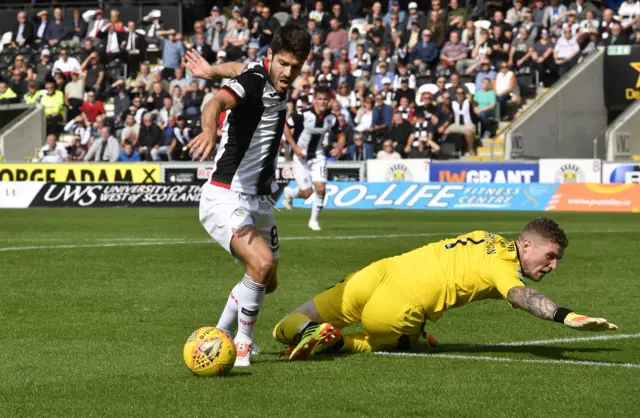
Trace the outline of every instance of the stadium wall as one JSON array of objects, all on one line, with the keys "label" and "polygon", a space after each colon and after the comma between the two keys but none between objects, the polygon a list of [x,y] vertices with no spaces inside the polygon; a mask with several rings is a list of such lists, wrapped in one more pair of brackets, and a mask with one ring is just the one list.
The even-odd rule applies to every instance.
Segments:
[{"label": "stadium wall", "polygon": [[603,96],[603,82],[604,50],[600,49],[575,68],[553,86],[551,90],[539,99],[525,112],[508,127],[505,133],[505,159],[526,158],[534,159],[549,158],[560,155],[572,158],[590,158],[603,157],[605,151],[603,141],[593,143],[607,128],[607,110]]},{"label": "stadium wall", "polygon": [[[325,208],[361,209],[478,210],[578,211],[635,212],[640,211],[640,165],[632,163],[610,163],[592,159],[544,159],[537,162],[506,162],[502,163],[440,162],[425,160],[411,160],[352,162],[328,162],[329,181]],[[211,164],[185,163],[142,164],[0,164],[0,208],[56,207],[65,206],[85,207],[198,206],[201,186],[210,176]],[[290,163],[278,165],[276,178],[281,190],[295,179]],[[293,206],[301,208],[311,207],[311,199],[297,199]],[[276,207],[282,207],[282,197],[279,193]]]},{"label": "stadium wall", "polygon": [[0,153],[7,161],[17,161],[24,160],[24,155],[32,155],[34,151],[42,146],[46,131],[46,122],[43,107],[34,105],[14,104],[16,105],[6,105],[0,106],[0,114],[17,115],[12,120],[5,125],[0,127]]}]

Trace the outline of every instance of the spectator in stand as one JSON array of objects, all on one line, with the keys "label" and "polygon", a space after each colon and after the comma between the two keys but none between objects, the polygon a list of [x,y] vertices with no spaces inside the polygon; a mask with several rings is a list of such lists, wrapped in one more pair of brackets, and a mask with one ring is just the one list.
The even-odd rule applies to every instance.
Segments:
[{"label": "spectator in stand", "polygon": [[510,67],[518,69],[524,66],[530,66],[532,62],[531,59],[533,51],[533,40],[528,35],[526,28],[520,27],[518,36],[514,40],[510,49],[508,63]]},{"label": "spectator in stand", "polygon": [[349,19],[346,12],[344,11],[342,3],[338,2],[334,2],[334,3],[331,7],[331,13],[328,15],[332,18],[337,18],[342,28],[348,28],[350,24]]},{"label": "spectator in stand", "polygon": [[126,45],[126,34],[116,30],[116,27],[113,23],[109,22],[102,27],[101,32],[106,34],[106,38],[105,43],[104,54],[106,62],[111,62],[115,60],[122,60],[126,58],[126,53],[122,45]]},{"label": "spectator in stand", "polygon": [[423,111],[419,110],[415,113],[415,122],[412,128],[412,132],[408,140],[404,151],[408,158],[430,158],[432,153],[439,153],[440,147],[434,140],[433,131],[434,133],[434,126],[431,120],[431,116],[427,117]]},{"label": "spectator in stand", "polygon": [[497,74],[491,66],[491,64],[488,58],[484,58],[481,63],[480,71],[476,74],[475,81],[475,91],[480,91],[482,88],[482,83],[484,79],[489,79],[491,84],[492,88],[495,88],[495,82]]},{"label": "spectator in stand", "polygon": [[[145,161],[151,161],[153,160],[151,152],[158,149],[163,139],[163,132],[157,124],[153,122],[152,114],[149,112],[144,114],[143,118],[143,122],[139,130],[137,147],[140,154]],[[158,151],[154,151],[154,153]]]},{"label": "spectator in stand", "polygon": [[334,17],[330,21],[330,27],[331,29],[327,35],[325,40],[325,44],[330,48],[337,53],[347,45],[348,39],[348,34],[346,30],[342,28],[340,20]]},{"label": "spectator in stand", "polygon": [[495,25],[492,29],[492,37],[488,44],[492,51],[490,57],[494,66],[498,66],[500,62],[508,60],[510,49],[510,41],[504,34],[501,26]]},{"label": "spectator in stand", "polygon": [[179,87],[183,91],[188,85],[186,78],[184,76],[184,70],[182,67],[178,67],[175,71],[175,75],[173,79],[169,83],[169,89],[172,93],[173,92],[175,87]]},{"label": "spectator in stand", "polygon": [[401,81],[401,87],[395,91],[393,101],[397,104],[399,104],[402,98],[405,97],[407,98],[409,103],[415,103],[416,95],[415,90],[409,88],[409,77],[404,77]]},{"label": "spectator in stand", "polygon": [[442,143],[446,138],[446,131],[451,123],[453,122],[453,117],[451,105],[451,97],[449,93],[445,90],[441,95],[441,103],[437,107],[436,112],[434,116],[435,126],[434,136],[437,142]]},{"label": "spectator in stand", "polygon": [[62,129],[62,125],[64,113],[64,94],[55,88],[55,83],[52,81],[47,81],[45,85],[45,92],[41,97],[40,104],[44,109],[47,127],[47,134],[52,133],[57,135]]},{"label": "spectator in stand", "polygon": [[[153,75],[152,75],[148,64],[142,63],[140,66],[140,72],[136,75],[134,79],[129,81],[128,89],[129,88],[137,89],[138,86],[142,84],[144,91],[150,91],[152,88],[154,80]],[[129,75],[134,75],[133,73]]]},{"label": "spectator in stand", "polygon": [[396,151],[395,151],[393,142],[391,139],[387,139],[383,142],[382,149],[376,154],[376,159],[381,160],[398,160],[402,159],[401,155]]},{"label": "spectator in stand", "polygon": [[354,132],[353,144],[349,145],[347,149],[347,153],[345,155],[345,160],[356,161],[365,161],[374,158],[374,150],[372,144],[364,143],[363,138],[363,133],[358,131]]},{"label": "spectator in stand", "polygon": [[[452,31],[450,34],[450,41],[446,43],[440,53],[440,63],[436,71],[441,72],[447,69],[452,70],[456,69],[460,72],[464,72],[464,67],[460,61],[467,59],[467,51],[465,46],[460,41],[458,32]],[[461,65],[458,65],[459,61]]]},{"label": "spectator in stand", "polygon": [[[610,34],[604,42],[604,46],[619,45],[628,45],[629,41],[627,35],[623,31],[622,25],[617,22],[612,22],[611,27]],[[573,36],[572,39],[577,46],[577,42]],[[557,43],[560,44],[561,40]],[[570,42],[571,46],[574,45]],[[559,72],[560,74],[560,67]]]},{"label": "spectator in stand", "polygon": [[618,19],[614,15],[613,10],[609,9],[604,9],[603,15],[602,22],[600,26],[600,36],[603,41],[606,41],[610,34],[613,27],[616,22],[619,23]]},{"label": "spectator in stand", "polygon": [[561,28],[564,15],[567,11],[567,7],[559,2],[559,0],[551,0],[550,5],[545,8],[545,14],[543,20],[543,24],[550,32],[555,33]]},{"label": "spectator in stand", "polygon": [[218,20],[215,25],[215,27],[210,33],[210,40],[206,40],[204,33],[196,33],[195,37],[201,36],[201,42],[210,45],[211,50],[215,53],[219,51],[224,49],[225,41],[227,34],[223,26],[223,20]]},{"label": "spectator in stand", "polygon": [[117,88],[117,92],[114,97],[114,116],[115,122],[119,124],[124,118],[125,114],[128,110],[131,105],[131,100],[129,95],[125,90],[125,84],[123,80],[119,80],[111,87]]},{"label": "spectator in stand", "polygon": [[46,138],[46,143],[41,149],[39,153],[39,162],[46,163],[61,163],[70,161],[66,148],[63,143],[57,143],[57,136],[54,134],[49,134]]},{"label": "spectator in stand", "polygon": [[147,47],[146,41],[143,36],[137,33],[136,26],[136,22],[132,21],[128,22],[127,32],[124,36],[125,39],[122,45],[128,68],[127,69],[128,74],[133,75],[137,74],[139,70],[141,61],[146,53]]},{"label": "spectator in stand", "polygon": [[72,20],[70,25],[71,31],[71,39],[75,45],[79,45],[84,38],[85,38],[87,30],[87,25],[83,18],[81,14],[80,9],[76,8],[73,11],[73,15]]},{"label": "spectator in stand", "polygon": [[81,107],[83,103],[85,91],[85,80],[77,69],[71,72],[71,81],[66,84],[64,94],[65,105],[68,110],[67,118],[70,120],[74,118],[81,112]]},{"label": "spectator in stand", "polygon": [[65,125],[64,130],[66,132],[73,135],[77,141],[80,145],[85,146],[89,145],[91,141],[91,127],[85,123],[85,119],[80,115],[79,115],[74,118],[70,118],[69,122]]},{"label": "spectator in stand", "polygon": [[359,28],[353,28],[351,31],[351,37],[345,46],[348,52],[348,58],[351,63],[356,59],[357,45],[363,45],[361,56],[368,48],[366,39],[362,38],[358,29]]},{"label": "spectator in stand", "polygon": [[432,32],[428,29],[422,30],[422,41],[417,43],[413,49],[409,58],[419,73],[424,73],[426,70],[435,66],[438,60],[438,46],[432,39]]},{"label": "spectator in stand", "polygon": [[358,109],[354,121],[356,125],[355,130],[358,132],[366,133],[367,136],[371,135],[373,108],[374,101],[369,95],[364,101],[362,107]]},{"label": "spectator in stand", "polygon": [[[563,32],[562,37],[559,38],[554,49],[554,61],[557,67],[558,76],[561,77],[577,64],[579,56],[580,49],[576,39],[572,36],[570,27],[566,27],[562,30]],[[615,27],[620,27],[618,23],[613,29],[615,31]]]},{"label": "spectator in stand", "polygon": [[495,92],[492,88],[491,81],[488,77],[482,80],[482,88],[475,92],[473,101],[475,102],[474,112],[478,117],[482,125],[481,130],[483,136],[489,136],[485,134],[489,131],[488,124],[490,119],[494,117],[497,103],[497,98]]},{"label": "spectator in stand", "polygon": [[28,91],[24,94],[23,98],[23,102],[27,104],[34,104],[39,103],[42,94],[42,90],[38,89],[38,82],[31,80],[28,84]]},{"label": "spectator in stand", "polygon": [[621,19],[620,23],[623,31],[628,33],[631,32],[635,24],[638,23],[638,19],[640,18],[640,3],[636,0],[626,0],[620,4],[618,11],[618,15]]},{"label": "spectator in stand", "polygon": [[9,88],[14,91],[16,95],[19,102],[21,102],[25,93],[27,92],[28,88],[28,83],[25,79],[22,72],[18,70],[13,70],[11,79],[8,84]]},{"label": "spectator in stand", "polygon": [[469,15],[468,9],[464,7],[460,7],[459,0],[449,0],[449,9],[446,13],[447,29],[448,32],[455,31],[461,33],[465,27],[465,25]]},{"label": "spectator in stand", "polygon": [[227,53],[230,60],[239,60],[247,49],[250,39],[250,32],[242,18],[238,17],[235,21],[234,27],[232,31],[228,32],[224,40],[223,48]]},{"label": "spectator in stand", "polygon": [[392,123],[390,124],[387,137],[392,141],[395,150],[402,155],[404,154],[407,146],[411,145],[409,141],[412,130],[412,126],[408,121],[404,119],[403,114],[399,111],[394,111],[393,116]]},{"label": "spectator in stand", "polygon": [[[197,34],[195,37],[196,39],[192,47],[209,62],[213,62],[215,53],[213,49],[206,43],[203,34]],[[215,52],[222,50],[222,44]],[[176,70],[180,68],[181,67],[177,67]]]},{"label": "spectator in stand", "polygon": [[399,16],[395,13],[390,16],[390,23],[386,24],[384,33],[383,38],[383,42],[387,45],[393,45],[393,34],[397,34],[399,40],[403,35],[402,23],[399,20]]},{"label": "spectator in stand", "polygon": [[190,160],[188,153],[189,152],[185,152],[185,146],[190,143],[192,139],[191,130],[186,124],[184,117],[178,115],[177,120],[177,126],[174,130],[174,134],[177,141],[176,145],[173,147],[173,151],[171,155],[173,160]]},{"label": "spectator in stand", "polygon": [[597,34],[600,26],[600,22],[596,19],[597,15],[595,9],[589,8],[584,11],[584,19],[580,19],[579,17],[581,14],[580,12],[576,12],[578,17],[579,25],[580,23],[581,32],[588,32],[595,31]]},{"label": "spectator in stand", "polygon": [[163,130],[167,126],[171,115],[177,116],[182,113],[179,108],[175,107],[173,101],[171,97],[165,97],[164,100],[162,109],[158,113],[158,122]]},{"label": "spectator in stand", "polygon": [[293,3],[291,6],[291,12],[286,23],[287,24],[294,23],[298,24],[302,26],[306,26],[306,17],[302,13],[302,6],[298,3]]},{"label": "spectator in stand", "polygon": [[365,68],[371,68],[372,62],[371,57],[369,53],[365,51],[365,44],[357,44],[356,47],[356,54],[354,59],[350,60],[352,74],[357,78],[361,76]]},{"label": "spectator in stand", "polygon": [[86,34],[86,39],[98,40],[100,36],[100,32],[103,27],[107,22],[104,18],[104,13],[102,9],[97,9],[95,10],[89,10],[83,13],[82,18],[88,23]]},{"label": "spectator in stand", "polygon": [[90,127],[90,142],[91,144],[100,138],[101,134],[101,129],[106,126],[106,119],[105,115],[98,115],[95,122],[93,124],[89,124],[88,127]]},{"label": "spectator in stand", "polygon": [[324,10],[324,5],[322,0],[317,0],[314,4],[314,9],[309,14],[309,20],[312,20],[316,22],[318,28],[325,30],[330,26],[328,21],[329,17]]},{"label": "spectator in stand", "polygon": [[111,134],[110,128],[107,126],[103,126],[100,130],[100,137],[94,141],[86,155],[84,157],[84,161],[105,162],[117,162],[120,155],[120,145],[118,140],[113,136]]},{"label": "spectator in stand", "polygon": [[408,13],[405,19],[406,29],[410,31],[414,24],[419,28],[425,27],[427,22],[426,23],[426,18],[423,12],[418,10],[417,2],[410,2],[408,5]]},{"label": "spectator in stand", "polygon": [[280,26],[278,20],[271,16],[271,8],[265,5],[261,8],[260,17],[253,22],[253,27],[251,31],[252,35],[258,39],[260,47],[258,51],[258,56],[262,56],[266,55],[267,50],[270,46],[275,32]]},{"label": "spectator in stand", "polygon": [[5,104],[9,104],[18,103],[19,101],[18,97],[14,91],[9,87],[4,79],[0,78],[0,104],[4,105]]},{"label": "spectator in stand", "polygon": [[466,146],[466,150],[471,156],[476,155],[474,144],[475,140],[476,127],[473,121],[473,107],[470,101],[466,96],[465,90],[462,87],[458,87],[455,92],[456,101],[452,101],[451,110],[452,108],[453,123],[446,129],[445,133],[448,134],[456,133],[464,135]]},{"label": "spectator in stand", "polygon": [[95,46],[94,45],[94,41],[91,39],[85,39],[83,43],[83,46],[80,52],[77,56],[79,57],[79,62],[83,62],[94,52],[98,52]]},{"label": "spectator in stand", "polygon": [[437,111],[437,107],[434,101],[434,97],[432,93],[428,92],[423,92],[421,99],[422,104],[415,109],[415,114],[422,113],[428,121],[432,124],[434,124],[434,117]]},{"label": "spectator in stand", "polygon": [[351,102],[351,91],[347,83],[341,83],[336,90],[336,94],[335,99],[340,104],[342,108],[349,109]]},{"label": "spectator in stand", "polygon": [[505,22],[513,27],[517,27],[522,21],[523,1],[521,0],[513,0],[513,7],[508,10],[506,15]]},{"label": "spectator in stand", "polygon": [[194,80],[189,87],[185,90],[183,98],[183,105],[185,117],[189,119],[196,118],[200,116],[200,108],[202,104],[204,97],[204,92],[199,89],[198,82]]},{"label": "spectator in stand", "polygon": [[95,121],[98,115],[105,115],[106,113],[102,101],[96,99],[96,95],[95,92],[87,92],[87,101],[84,102],[80,108],[83,117],[87,123],[91,123]]},{"label": "spectator in stand", "polygon": [[85,87],[86,91],[94,91],[98,97],[102,94],[105,75],[105,70],[104,66],[101,62],[97,52],[93,52],[83,63],[81,67],[85,81]]},{"label": "spectator in stand", "polygon": [[141,160],[140,154],[130,141],[125,141],[119,155],[118,161],[123,162],[140,162]]},{"label": "spectator in stand", "polygon": [[71,72],[75,70],[80,71],[81,67],[77,59],[69,56],[69,50],[66,48],[61,48],[59,55],[59,59],[54,63],[53,68],[53,72],[59,69],[65,77],[71,77]]},{"label": "spectator in stand", "polygon": [[530,8],[524,7],[521,13],[522,21],[519,27],[524,27],[527,31],[530,38],[534,41],[538,39],[541,28],[538,27],[533,20],[533,15]]},{"label": "spectator in stand", "polygon": [[34,39],[34,29],[33,24],[26,19],[26,15],[24,11],[20,11],[17,15],[17,21],[12,30],[11,46],[16,49],[20,48],[26,45],[30,45]]},{"label": "spectator in stand", "polygon": [[121,131],[120,140],[123,146],[127,141],[134,145],[137,145],[140,126],[135,120],[135,113],[131,112],[127,112],[125,119],[125,125]]},{"label": "spectator in stand", "polygon": [[57,44],[70,38],[71,34],[69,26],[64,22],[62,14],[62,10],[59,6],[54,9],[54,19],[50,23],[47,28],[45,35],[48,44],[52,47]]},{"label": "spectator in stand", "polygon": [[502,62],[499,68],[500,70],[496,77],[495,91],[499,105],[499,110],[503,121],[508,119],[508,110],[507,105],[509,101],[517,101],[517,82],[515,74],[510,70],[506,62]]},{"label": "spectator in stand", "polygon": [[386,135],[388,128],[392,121],[393,114],[393,110],[391,106],[384,103],[384,96],[380,93],[375,94],[375,104],[372,110],[372,118],[371,129],[375,136],[379,138]]},{"label": "spectator in stand", "polygon": [[185,54],[184,47],[182,43],[182,33],[176,33],[175,29],[169,30],[161,30],[156,32],[157,36],[163,39],[162,56],[163,69],[162,70],[162,77],[166,79],[172,77],[175,72],[175,69],[181,65],[181,61]]},{"label": "spectator in stand", "polygon": [[348,63],[343,62],[338,65],[338,72],[332,81],[332,85],[331,86],[333,90],[337,90],[339,86],[343,84],[347,84],[350,90],[355,87],[355,79],[352,74],[348,73]]},{"label": "spectator in stand", "polygon": [[41,46],[46,44],[46,40],[47,40],[46,36],[48,27],[51,23],[48,19],[49,15],[47,10],[42,10],[36,15],[40,18],[40,22],[36,25],[35,38],[34,42],[37,47]]},{"label": "spectator in stand", "polygon": [[162,84],[159,82],[154,82],[153,86],[153,90],[148,97],[146,101],[146,105],[147,109],[156,113],[162,109],[164,102],[165,98],[170,98],[169,94],[164,90],[162,88]]},{"label": "spectator in stand", "polygon": [[438,49],[442,48],[445,42],[445,29],[439,13],[435,10],[431,10],[429,14],[429,20],[426,27],[431,33],[432,39],[436,44]]},{"label": "spectator in stand", "polygon": [[174,129],[177,127],[176,122],[176,118],[173,114],[168,117],[167,123],[162,129],[162,140],[159,147],[151,149],[151,156],[154,161],[161,161],[165,159],[171,160],[171,156],[175,147],[177,142],[174,133]]},{"label": "spectator in stand", "polygon": [[478,37],[478,40],[471,52],[471,56],[469,59],[461,60],[457,65],[461,75],[470,75],[474,74],[479,66],[481,66],[482,62],[489,59],[492,51],[490,47],[490,43],[488,31],[482,28]]},{"label": "spectator in stand", "polygon": [[51,61],[51,53],[47,48],[41,51],[40,60],[36,66],[35,71],[35,79],[38,84],[38,88],[44,88],[46,80],[50,77],[53,72],[53,64]]},{"label": "spectator in stand", "polygon": [[540,79],[544,84],[546,86],[550,85],[549,74],[555,74],[556,68],[554,57],[554,46],[551,41],[547,30],[543,29],[541,32],[541,37],[535,45],[532,54],[532,59],[539,74]]}]

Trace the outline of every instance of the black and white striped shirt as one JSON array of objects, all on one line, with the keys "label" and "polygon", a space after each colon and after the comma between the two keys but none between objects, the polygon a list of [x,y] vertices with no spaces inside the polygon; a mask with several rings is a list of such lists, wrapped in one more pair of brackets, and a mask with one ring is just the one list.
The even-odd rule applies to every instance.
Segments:
[{"label": "black and white striped shirt", "polygon": [[[322,155],[322,148],[325,138],[328,142],[331,133],[337,133],[341,130],[334,114],[327,110],[324,114],[320,115],[316,114],[313,107],[305,110],[300,114],[298,113],[291,115],[287,121],[288,126],[294,130],[294,138],[299,146],[304,150],[308,160],[314,159],[316,157]],[[301,132],[295,132],[301,128]]]},{"label": "black and white striped shirt", "polygon": [[222,88],[232,95],[236,102],[236,107],[226,113],[223,125],[221,141],[217,151],[211,177],[212,184],[238,192],[254,195],[268,195],[274,193],[277,189],[274,179],[279,146],[283,133],[287,110],[287,94],[278,94],[269,79],[268,65],[266,61],[249,63],[241,73]]}]

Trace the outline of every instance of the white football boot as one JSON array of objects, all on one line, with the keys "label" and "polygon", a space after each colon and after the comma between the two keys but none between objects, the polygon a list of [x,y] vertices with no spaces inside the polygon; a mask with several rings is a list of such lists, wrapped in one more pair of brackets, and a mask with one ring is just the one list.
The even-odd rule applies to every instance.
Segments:
[{"label": "white football boot", "polygon": [[252,344],[250,343],[244,343],[240,342],[236,344],[236,358],[235,362],[234,367],[250,367],[250,357],[252,350],[251,348]]},{"label": "white football boot", "polygon": [[314,219],[310,219],[308,225],[309,228],[314,231],[320,231],[321,229],[320,225],[318,221]]},{"label": "white football boot", "polygon": [[292,203],[293,198],[286,196],[286,193],[285,196],[283,200],[283,204],[284,206],[287,210],[291,210],[293,208]]}]

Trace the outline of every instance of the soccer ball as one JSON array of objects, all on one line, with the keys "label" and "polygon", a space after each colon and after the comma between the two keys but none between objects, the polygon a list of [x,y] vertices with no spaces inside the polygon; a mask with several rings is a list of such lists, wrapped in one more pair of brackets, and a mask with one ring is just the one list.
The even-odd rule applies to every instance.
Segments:
[{"label": "soccer ball", "polygon": [[224,331],[214,327],[202,327],[197,330],[190,336],[185,344],[183,353],[186,366],[195,374],[201,376],[223,376],[229,374],[234,365],[236,358],[236,349],[233,339]]}]

